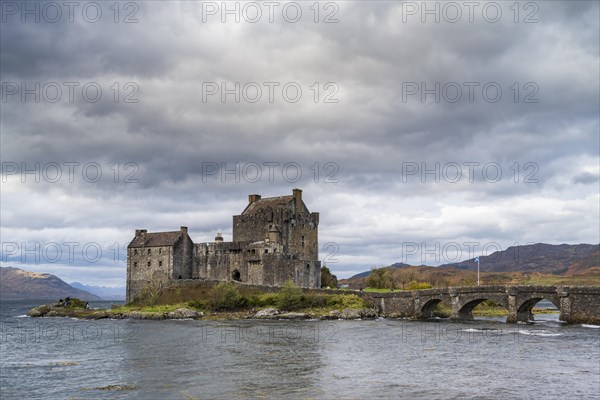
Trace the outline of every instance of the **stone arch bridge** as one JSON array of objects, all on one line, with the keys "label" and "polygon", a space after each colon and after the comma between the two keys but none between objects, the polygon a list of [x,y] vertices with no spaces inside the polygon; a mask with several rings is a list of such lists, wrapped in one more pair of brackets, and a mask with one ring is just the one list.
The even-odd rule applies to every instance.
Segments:
[{"label": "stone arch bridge", "polygon": [[477,286],[473,287],[456,287],[384,293],[370,293],[366,294],[382,314],[419,319],[431,318],[436,307],[440,302],[444,302],[451,307],[451,318],[469,320],[473,319],[472,311],[477,305],[486,300],[491,300],[500,304],[508,310],[507,322],[512,323],[521,321],[526,322],[533,319],[532,308],[540,301],[545,299],[554,304],[560,311],[560,320],[569,323],[595,323],[600,324],[600,286],[589,287],[581,286]]}]

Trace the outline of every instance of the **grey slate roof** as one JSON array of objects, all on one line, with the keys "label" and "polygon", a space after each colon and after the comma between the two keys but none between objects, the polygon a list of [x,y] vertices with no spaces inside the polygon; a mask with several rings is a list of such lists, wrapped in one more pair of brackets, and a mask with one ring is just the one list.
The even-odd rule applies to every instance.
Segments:
[{"label": "grey slate roof", "polygon": [[181,231],[173,231],[171,232],[166,232],[146,233],[138,236],[134,238],[128,246],[128,247],[132,248],[137,247],[154,247],[171,246],[175,244],[180,237],[182,233]]},{"label": "grey slate roof", "polygon": [[287,206],[294,199],[293,195],[288,195],[284,196],[281,196],[261,199],[253,203],[248,205],[246,209],[242,213],[242,215],[252,215],[257,214],[261,211],[270,208],[273,210]]}]

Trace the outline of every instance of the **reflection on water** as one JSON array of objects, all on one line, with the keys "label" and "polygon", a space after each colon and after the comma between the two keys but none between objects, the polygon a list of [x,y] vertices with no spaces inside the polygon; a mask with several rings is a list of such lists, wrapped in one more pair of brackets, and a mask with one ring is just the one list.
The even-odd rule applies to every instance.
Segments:
[{"label": "reflection on water", "polygon": [[2,327],[1,398],[118,398],[122,399],[265,398],[397,398],[420,399],[443,398],[596,398],[600,392],[600,329],[590,325],[569,326],[559,322],[556,314],[538,315],[535,325],[505,324],[503,317],[489,317],[470,322],[385,320],[363,321],[131,321],[122,320],[82,321],[63,318],[20,318],[33,304],[21,302],[2,302]]}]

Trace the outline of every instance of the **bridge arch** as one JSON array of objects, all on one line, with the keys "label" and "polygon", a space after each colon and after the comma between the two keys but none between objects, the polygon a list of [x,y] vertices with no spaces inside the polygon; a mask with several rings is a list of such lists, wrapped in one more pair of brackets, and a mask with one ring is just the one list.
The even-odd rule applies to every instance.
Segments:
[{"label": "bridge arch", "polygon": [[560,303],[559,299],[553,299],[552,296],[540,296],[528,298],[517,305],[517,321],[524,322],[533,321],[534,319],[533,309],[537,303],[543,300],[546,300],[550,302],[560,311],[561,310]]},{"label": "bridge arch", "polygon": [[434,298],[427,301],[421,306],[420,313],[421,318],[426,319],[436,317],[435,312],[438,306],[442,303],[446,303],[443,298]]},{"label": "bridge arch", "polygon": [[458,302],[457,306],[455,308],[455,312],[453,312],[453,318],[458,319],[473,320],[474,318],[472,313],[475,308],[476,307],[483,302],[489,300],[493,301],[501,305],[509,313],[510,308],[506,296],[489,294],[487,293],[482,293],[481,295],[474,298],[470,296],[463,300]]}]

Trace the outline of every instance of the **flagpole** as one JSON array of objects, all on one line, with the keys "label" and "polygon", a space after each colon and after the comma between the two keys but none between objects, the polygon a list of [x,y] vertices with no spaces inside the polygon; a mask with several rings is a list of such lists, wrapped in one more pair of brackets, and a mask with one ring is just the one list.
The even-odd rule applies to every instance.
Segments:
[{"label": "flagpole", "polygon": [[477,257],[477,262],[478,266],[477,273],[477,286],[481,285],[480,284],[480,270],[479,266],[480,262],[479,257]]}]

